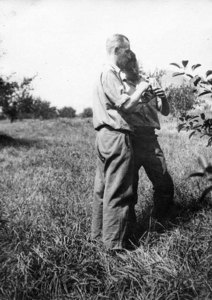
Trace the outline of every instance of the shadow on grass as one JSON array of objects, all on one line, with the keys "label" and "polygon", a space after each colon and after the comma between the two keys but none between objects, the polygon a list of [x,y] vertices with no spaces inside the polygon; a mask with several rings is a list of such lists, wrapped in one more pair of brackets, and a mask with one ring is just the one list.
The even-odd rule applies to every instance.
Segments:
[{"label": "shadow on grass", "polygon": [[29,148],[34,147],[39,148],[43,148],[41,141],[37,140],[33,140],[22,138],[14,138],[8,135],[0,133],[0,148],[8,147],[12,147],[11,146],[16,148],[23,147]]},{"label": "shadow on grass", "polygon": [[136,235],[139,240],[145,239],[148,234],[154,232],[160,234],[178,227],[188,223],[194,218],[195,218],[196,214],[206,208],[211,211],[212,205],[208,203],[206,199],[202,202],[199,197],[199,199],[190,199],[186,204],[182,203],[175,203],[170,207],[166,216],[158,220],[153,218],[151,214],[151,205],[147,206],[140,216],[138,215]]}]

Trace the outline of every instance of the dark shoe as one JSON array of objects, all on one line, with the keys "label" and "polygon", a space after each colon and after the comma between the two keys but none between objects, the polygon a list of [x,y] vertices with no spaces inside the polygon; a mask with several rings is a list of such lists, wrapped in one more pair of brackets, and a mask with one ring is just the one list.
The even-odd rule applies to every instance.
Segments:
[{"label": "dark shoe", "polygon": [[130,240],[126,243],[125,248],[127,251],[133,251],[137,249],[140,245],[139,241],[137,239],[134,239]]}]

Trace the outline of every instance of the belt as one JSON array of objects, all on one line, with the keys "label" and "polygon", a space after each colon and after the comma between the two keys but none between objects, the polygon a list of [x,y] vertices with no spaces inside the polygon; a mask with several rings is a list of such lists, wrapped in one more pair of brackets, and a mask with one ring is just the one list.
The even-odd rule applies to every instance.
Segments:
[{"label": "belt", "polygon": [[115,131],[126,134],[131,134],[133,133],[129,130],[123,129],[116,129],[111,126],[105,124],[100,126],[97,128],[97,131],[99,131],[103,128],[105,128],[109,130],[110,131]]}]

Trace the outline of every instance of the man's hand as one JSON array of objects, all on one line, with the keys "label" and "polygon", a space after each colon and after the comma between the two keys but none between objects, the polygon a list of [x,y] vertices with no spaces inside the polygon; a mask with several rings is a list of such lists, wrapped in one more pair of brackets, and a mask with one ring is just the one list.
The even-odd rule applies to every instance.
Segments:
[{"label": "man's hand", "polygon": [[153,91],[155,95],[156,96],[162,99],[166,99],[166,96],[164,90],[160,88],[157,88],[153,89]]},{"label": "man's hand", "polygon": [[145,81],[141,81],[137,86],[137,90],[142,90],[140,91],[145,92],[150,86],[149,82]]}]

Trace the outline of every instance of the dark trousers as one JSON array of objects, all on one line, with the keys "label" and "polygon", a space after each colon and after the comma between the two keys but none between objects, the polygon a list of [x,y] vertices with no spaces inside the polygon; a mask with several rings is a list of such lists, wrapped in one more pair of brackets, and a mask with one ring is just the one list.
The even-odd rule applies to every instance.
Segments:
[{"label": "dark trousers", "polygon": [[132,142],[134,154],[134,193],[135,201],[137,201],[137,193],[139,177],[139,170],[142,166],[153,185],[154,193],[154,206],[152,216],[157,219],[160,220],[167,216],[170,207],[173,203],[174,189],[172,178],[168,172],[164,155],[157,140],[157,136],[154,134],[146,136],[135,136],[132,138]]}]

